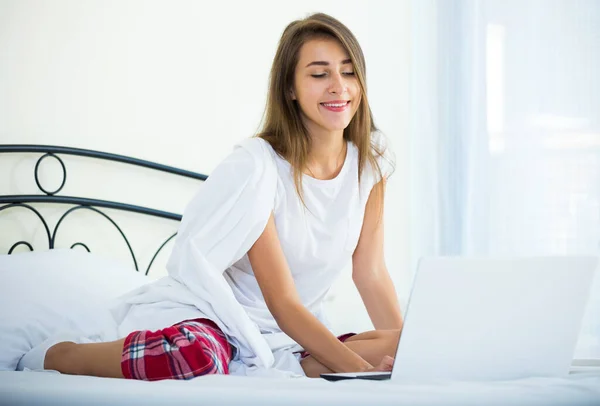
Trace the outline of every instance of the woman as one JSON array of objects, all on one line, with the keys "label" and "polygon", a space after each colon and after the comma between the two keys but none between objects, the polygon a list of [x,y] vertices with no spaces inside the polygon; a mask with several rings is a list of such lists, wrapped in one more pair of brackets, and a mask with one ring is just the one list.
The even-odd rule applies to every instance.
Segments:
[{"label": "woman", "polygon": [[[383,139],[375,128],[366,95],[365,64],[362,50],[352,33],[337,20],[324,14],[315,14],[288,25],[281,38],[272,68],[264,125],[259,135],[241,143],[215,170],[186,210],[168,266],[169,277],[128,296],[114,315],[125,338],[101,343],[76,343],[69,340],[47,344],[43,352],[43,367],[65,373],[150,380],[165,379],[186,379],[210,373],[228,373],[230,361],[240,360],[247,368],[288,368],[280,360],[292,354],[308,377],[318,377],[320,373],[389,370],[403,323],[395,291],[384,263],[382,213],[385,180],[392,170],[386,159]],[[336,337],[328,330],[321,308],[323,299],[342,267],[352,259],[352,276],[376,330]]]}]

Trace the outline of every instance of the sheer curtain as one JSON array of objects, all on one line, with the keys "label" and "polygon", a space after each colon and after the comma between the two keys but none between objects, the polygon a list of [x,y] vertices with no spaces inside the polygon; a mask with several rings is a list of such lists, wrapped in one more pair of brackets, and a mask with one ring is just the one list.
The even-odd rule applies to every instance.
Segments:
[{"label": "sheer curtain", "polygon": [[[511,256],[585,254],[600,255],[600,1],[593,0],[413,0],[412,4],[413,22],[411,156],[411,261],[413,270],[419,257],[425,255],[446,255]],[[575,358],[600,358],[600,277],[596,277]]]}]

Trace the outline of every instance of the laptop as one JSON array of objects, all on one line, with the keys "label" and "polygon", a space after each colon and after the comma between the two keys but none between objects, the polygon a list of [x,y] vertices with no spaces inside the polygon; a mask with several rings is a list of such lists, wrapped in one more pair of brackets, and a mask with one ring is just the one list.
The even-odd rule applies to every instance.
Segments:
[{"label": "laptop", "polygon": [[329,380],[358,379],[413,381],[456,380],[484,381],[517,379],[535,376],[555,377],[569,374],[595,272],[598,265],[598,257],[571,256],[507,259],[477,259],[454,257],[423,258],[419,262],[405,316],[404,324],[391,372],[343,373],[321,374],[322,378]]}]

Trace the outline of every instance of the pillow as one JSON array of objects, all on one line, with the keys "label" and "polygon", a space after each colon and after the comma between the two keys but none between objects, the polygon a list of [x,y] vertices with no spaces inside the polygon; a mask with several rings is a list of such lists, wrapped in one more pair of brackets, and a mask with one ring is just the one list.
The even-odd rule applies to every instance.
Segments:
[{"label": "pillow", "polygon": [[126,265],[118,261],[80,250],[62,249],[40,252],[31,252],[8,255],[0,255],[0,370],[15,370],[19,359],[32,348],[46,339],[61,326],[73,321],[81,314],[107,305],[113,299],[150,281],[148,277],[135,271],[131,265]]}]

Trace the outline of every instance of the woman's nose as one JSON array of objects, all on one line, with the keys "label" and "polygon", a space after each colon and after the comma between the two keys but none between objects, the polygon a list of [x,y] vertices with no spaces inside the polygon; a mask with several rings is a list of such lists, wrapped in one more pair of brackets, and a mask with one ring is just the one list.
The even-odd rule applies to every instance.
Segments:
[{"label": "woman's nose", "polygon": [[344,78],[340,75],[332,75],[331,77],[331,81],[329,87],[329,93],[336,94],[343,94],[346,89],[346,85],[344,81]]}]

